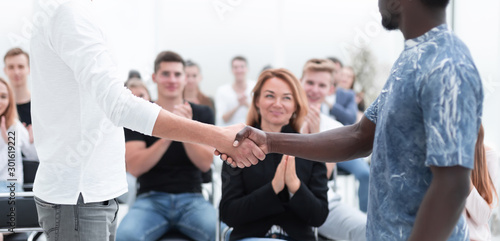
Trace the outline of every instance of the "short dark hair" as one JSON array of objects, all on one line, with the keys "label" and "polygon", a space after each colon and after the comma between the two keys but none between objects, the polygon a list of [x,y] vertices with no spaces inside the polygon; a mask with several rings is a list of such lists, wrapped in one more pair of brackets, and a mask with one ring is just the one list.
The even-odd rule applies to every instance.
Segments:
[{"label": "short dark hair", "polygon": [[426,5],[430,7],[434,7],[445,8],[449,4],[449,0],[421,0],[424,5]]},{"label": "short dark hair", "polygon": [[239,60],[245,62],[245,64],[248,64],[247,59],[245,57],[241,56],[234,56],[236,57],[232,58],[231,63],[231,67],[234,61]]},{"label": "short dark hair", "polygon": [[201,69],[199,65],[195,62],[191,60],[187,60],[185,66],[186,67],[196,67],[201,74]]},{"label": "short dark hair", "polygon": [[19,55],[25,55],[27,57],[28,63],[28,67],[29,65],[29,54],[21,49],[22,48],[12,48],[5,54],[4,59],[4,64],[8,57],[11,57]]},{"label": "short dark hair", "polygon": [[163,62],[173,62],[182,63],[183,67],[187,66],[186,65],[186,64],[182,57],[178,54],[172,51],[162,51],[164,52],[160,52],[157,56],[154,63],[154,70],[155,74],[156,72],[160,67],[160,64]]},{"label": "short dark hair", "polygon": [[339,64],[342,69],[343,65],[343,64],[338,58],[334,57],[328,57],[327,59],[331,60],[333,63],[338,64]]},{"label": "short dark hair", "polygon": [[129,71],[128,75],[128,79],[136,78],[141,79],[142,79],[141,76],[140,72],[136,70],[133,70],[133,69]]}]

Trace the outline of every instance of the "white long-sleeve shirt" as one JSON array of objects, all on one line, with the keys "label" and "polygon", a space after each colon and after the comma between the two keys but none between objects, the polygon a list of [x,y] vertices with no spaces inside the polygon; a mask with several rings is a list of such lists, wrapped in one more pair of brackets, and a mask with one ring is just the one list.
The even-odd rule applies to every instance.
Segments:
[{"label": "white long-sleeve shirt", "polygon": [[[249,108],[245,106],[239,107],[230,120],[229,119],[226,123],[223,119],[223,115],[229,111],[235,108],[239,105],[238,96],[231,84],[227,84],[219,87],[216,92],[215,98],[216,120],[216,125],[221,126],[227,126],[242,123],[246,123],[246,120]],[[252,91],[256,83],[255,81],[247,80],[246,85],[245,94],[247,98],[247,102],[250,103],[252,102]]]},{"label": "white long-sleeve shirt", "polygon": [[[30,143],[28,130],[19,122],[21,121],[17,121],[7,129],[7,136],[11,138],[8,139],[9,142],[15,141],[12,143],[6,143],[4,139],[0,137],[0,181],[15,180],[16,183],[23,184],[24,180],[23,168],[22,161],[22,154],[24,154],[25,158],[29,160],[37,160],[37,155],[34,144]],[[10,155],[15,158],[9,158],[9,146],[12,146],[14,150],[14,155]],[[13,159],[15,161],[9,165],[9,159]]]},{"label": "white long-sleeve shirt", "polygon": [[48,13],[49,17],[47,21],[41,21],[34,29],[31,44],[32,112],[34,139],[40,162],[34,185],[34,192],[36,196],[48,202],[60,204],[75,204],[81,192],[85,202],[93,202],[102,201],[117,197],[127,191],[127,185],[125,171],[125,147],[123,127],[125,127],[150,135],[161,107],[134,96],[123,85],[117,74],[117,70],[108,51],[103,33],[94,20],[92,13],[91,0],[59,0],[60,4]]}]

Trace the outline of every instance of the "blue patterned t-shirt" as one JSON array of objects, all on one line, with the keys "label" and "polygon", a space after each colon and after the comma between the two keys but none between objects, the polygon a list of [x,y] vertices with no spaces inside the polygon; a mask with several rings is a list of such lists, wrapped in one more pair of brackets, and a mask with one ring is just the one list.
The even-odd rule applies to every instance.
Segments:
[{"label": "blue patterned t-shirt", "polygon": [[[482,113],[483,92],[480,77],[467,48],[444,24],[434,28],[420,37],[406,41],[404,50],[392,68],[390,75],[381,93],[376,100],[365,112],[366,117],[376,124],[375,136],[372,156],[368,212],[367,235],[368,240],[390,241],[395,240],[407,240],[412,230],[419,207],[432,181],[432,174],[429,166],[461,166],[472,169],[474,160],[474,150]],[[461,216],[449,240],[470,240],[465,220]]]}]

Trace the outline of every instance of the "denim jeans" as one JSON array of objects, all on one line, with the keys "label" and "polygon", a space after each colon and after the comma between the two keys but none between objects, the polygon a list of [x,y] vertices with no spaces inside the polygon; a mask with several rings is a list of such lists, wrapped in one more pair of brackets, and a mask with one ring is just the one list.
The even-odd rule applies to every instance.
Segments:
[{"label": "denim jeans", "polygon": [[127,214],[123,219],[120,224],[117,231],[117,241],[128,241],[132,240],[136,241],[155,240],[159,238],[171,229],[175,229],[195,240],[200,241],[202,240],[211,241],[215,240],[215,234],[217,218],[216,217],[216,211],[212,204],[204,199],[203,195],[199,193],[192,193],[172,194],[153,191],[139,195]]},{"label": "denim jeans", "polygon": [[48,241],[60,241],[75,240],[84,241],[105,240],[114,241],[116,229],[116,217],[118,210],[118,203],[113,199],[108,201],[95,203],[84,203],[81,194],[76,205],[62,205],[49,203],[35,197],[35,201],[40,224],[43,229]]},{"label": "denim jeans", "polygon": [[370,167],[368,165],[365,160],[360,158],[361,159],[356,159],[344,162],[337,163],[338,168],[340,168],[350,173],[352,173],[359,182],[358,197],[359,195],[359,206],[360,210],[366,213],[367,211],[368,198],[369,180]]}]

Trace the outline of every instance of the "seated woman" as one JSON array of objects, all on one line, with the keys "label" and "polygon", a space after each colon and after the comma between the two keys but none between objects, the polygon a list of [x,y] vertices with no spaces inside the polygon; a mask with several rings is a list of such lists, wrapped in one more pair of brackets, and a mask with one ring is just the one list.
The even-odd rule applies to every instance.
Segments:
[{"label": "seated woman", "polygon": [[10,86],[4,79],[0,78],[0,152],[0,193],[11,192],[22,192],[23,190],[22,186],[24,179],[21,153],[28,159],[33,160],[38,159],[34,145],[32,136],[19,120],[15,103],[12,89]]},{"label": "seated woman", "polygon": [[[256,165],[242,169],[234,169],[225,163],[222,170],[222,196],[220,204],[220,216],[223,222],[234,228],[230,236],[230,240],[250,240],[266,238],[280,238],[286,240],[314,240],[314,235],[312,227],[319,227],[325,220],[328,215],[327,186],[326,164],[279,154],[268,154],[264,160]],[[268,132],[299,133],[300,128],[307,113],[307,101],[304,91],[296,77],[286,69],[273,69],[262,72],[256,85],[253,90],[253,98],[247,119],[247,124]]]},{"label": "seated woman", "polygon": [[[471,173],[471,191],[466,201],[466,204],[464,212],[469,230],[471,241],[486,241],[491,240],[491,232],[488,224],[494,207],[498,201],[498,197],[494,185],[493,181],[497,176],[496,169],[488,167],[494,167],[498,159],[493,150],[484,146],[484,130],[482,124],[479,130],[478,137],[475,148],[475,153],[474,168]],[[486,155],[488,150],[490,155]]]},{"label": "seated woman", "polygon": [[[10,86],[4,79],[0,78],[0,193],[14,193],[24,191],[22,186],[24,178],[21,152],[28,159],[38,159],[33,142],[32,136],[19,120],[17,112],[16,104],[14,100],[13,92]],[[0,233],[0,241],[4,240],[4,234]]]}]

